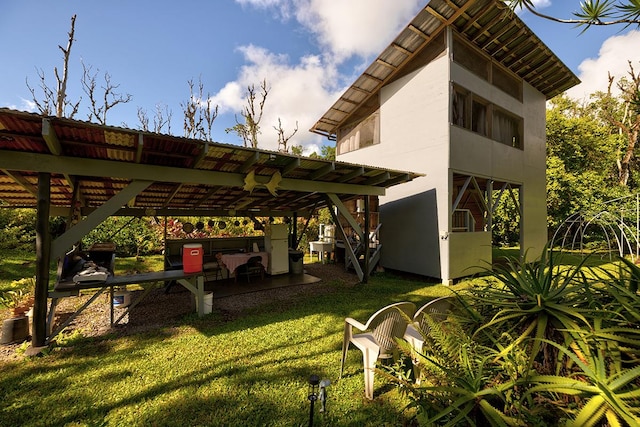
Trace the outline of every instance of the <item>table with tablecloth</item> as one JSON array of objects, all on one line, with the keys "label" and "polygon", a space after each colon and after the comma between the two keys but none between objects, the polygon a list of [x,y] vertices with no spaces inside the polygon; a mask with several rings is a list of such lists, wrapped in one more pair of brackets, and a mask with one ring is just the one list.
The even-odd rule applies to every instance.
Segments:
[{"label": "table with tablecloth", "polygon": [[268,268],[268,264],[269,256],[268,252],[241,252],[243,253],[223,254],[221,260],[229,272],[230,275],[235,275],[235,270],[240,266],[247,263],[250,258],[256,256],[260,256],[262,265],[266,268]]}]

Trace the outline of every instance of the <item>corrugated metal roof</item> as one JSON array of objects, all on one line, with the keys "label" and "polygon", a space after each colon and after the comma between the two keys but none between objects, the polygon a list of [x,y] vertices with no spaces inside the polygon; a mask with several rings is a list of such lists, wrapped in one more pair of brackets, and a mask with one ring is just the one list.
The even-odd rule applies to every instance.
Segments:
[{"label": "corrugated metal roof", "polygon": [[[331,192],[346,200],[360,194],[385,193],[383,189],[422,176],[416,173],[297,156],[279,152],[255,149],[100,125],[0,108],[0,200],[4,205],[30,207],[36,206],[39,171],[51,173],[51,203],[53,207],[71,207],[75,188],[79,189],[79,201],[83,207],[97,208],[136,179],[147,179],[154,182],[131,202],[130,207],[157,212],[163,209],[184,210],[185,215],[192,215],[194,211],[244,211],[275,216],[325,206],[325,193]],[[263,185],[277,173],[281,172],[282,182],[275,197]],[[243,190],[244,178],[253,171],[261,183],[251,191]],[[205,172],[195,178],[193,172]]]},{"label": "corrugated metal roof", "polygon": [[317,122],[310,130],[334,139],[338,128],[348,122],[360,109],[377,96],[381,88],[398,76],[409,62],[421,53],[443,29],[449,26],[492,58],[540,91],[549,99],[578,84],[579,80],[539,38],[500,0],[431,0],[395,39]]}]

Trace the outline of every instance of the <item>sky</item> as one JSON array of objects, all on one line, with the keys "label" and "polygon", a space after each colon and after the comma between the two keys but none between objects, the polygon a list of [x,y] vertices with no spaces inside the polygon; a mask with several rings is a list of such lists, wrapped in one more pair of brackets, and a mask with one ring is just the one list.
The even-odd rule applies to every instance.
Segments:
[{"label": "sky", "polygon": [[[269,90],[260,124],[259,148],[276,150],[278,119],[287,136],[299,128],[288,144],[302,145],[306,155],[332,142],[308,131],[343,92],[399,33],[428,0],[104,0],[0,0],[0,38],[3,42],[0,71],[0,107],[36,112],[26,81],[39,93],[38,69],[43,72],[50,88],[55,86],[54,67],[62,68],[62,53],[58,46],[66,46],[72,15],[77,15],[69,69],[68,95],[73,102],[82,99],[76,119],[87,120],[89,105],[80,85],[83,63],[98,74],[98,84],[107,72],[118,93],[131,95],[131,102],[114,107],[106,117],[109,125],[139,129],[138,110],[145,111],[152,122],[157,109],[171,114],[171,134],[183,136],[183,106],[190,97],[188,81],[202,82],[204,93],[220,110],[213,126],[212,139],[217,142],[243,144],[238,135],[224,131],[233,126],[246,102],[246,89],[252,85],[259,89],[261,82],[266,80]],[[640,71],[640,31],[632,27],[593,27],[585,32],[571,25],[556,23],[522,12],[520,16],[538,36],[584,83],[567,92],[573,98],[584,99],[595,90],[606,90],[608,71],[618,77],[626,75],[631,60]],[[568,18],[579,8],[580,0],[535,0],[543,13]]]}]

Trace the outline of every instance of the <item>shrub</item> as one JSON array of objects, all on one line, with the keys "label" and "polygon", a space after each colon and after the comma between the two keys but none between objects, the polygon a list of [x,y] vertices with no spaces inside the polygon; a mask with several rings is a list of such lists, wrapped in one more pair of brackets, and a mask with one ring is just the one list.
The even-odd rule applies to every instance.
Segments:
[{"label": "shrub", "polygon": [[401,368],[390,367],[389,378],[411,398],[413,407],[418,409],[418,420],[429,425],[472,426],[479,425],[503,426],[512,425],[525,426],[568,425],[577,426],[640,425],[640,330],[637,326],[640,316],[640,300],[636,291],[640,268],[627,261],[620,261],[618,270],[585,267],[586,258],[574,266],[560,267],[554,262],[554,253],[545,248],[538,261],[531,264],[512,256],[505,266],[496,268],[494,276],[497,281],[459,293],[456,311],[443,322],[429,321],[423,353],[416,356],[405,342],[399,346],[406,356],[418,357],[423,377],[419,387]]}]

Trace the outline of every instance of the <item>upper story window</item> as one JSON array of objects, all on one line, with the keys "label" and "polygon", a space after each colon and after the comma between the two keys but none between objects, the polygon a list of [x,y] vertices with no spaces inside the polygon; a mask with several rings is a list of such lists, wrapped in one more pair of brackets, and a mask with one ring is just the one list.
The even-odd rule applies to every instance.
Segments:
[{"label": "upper story window", "polygon": [[379,110],[378,110],[356,125],[340,129],[337,135],[336,154],[338,155],[380,143],[379,128]]},{"label": "upper story window", "polygon": [[506,145],[521,149],[523,148],[523,119],[493,104],[460,86],[454,84],[452,94],[451,119],[451,123],[492,139]]},{"label": "upper story window", "polygon": [[522,80],[512,74],[500,65],[494,62],[487,56],[477,48],[466,42],[458,35],[454,35],[453,42],[453,60],[470,71],[521,102],[523,98]]},{"label": "upper story window", "polygon": [[522,132],[523,120],[501,109],[494,107],[492,117],[493,121],[492,126],[492,138],[497,141],[516,148],[522,148]]}]

